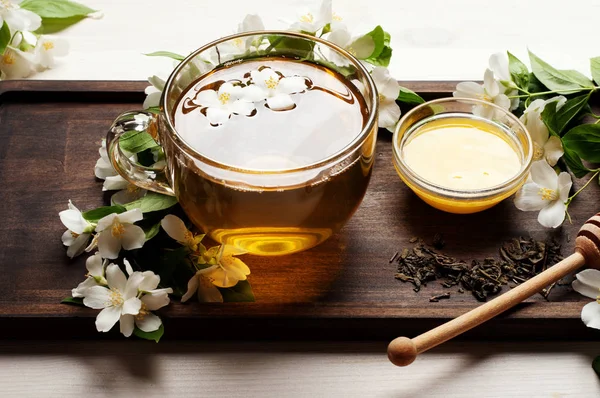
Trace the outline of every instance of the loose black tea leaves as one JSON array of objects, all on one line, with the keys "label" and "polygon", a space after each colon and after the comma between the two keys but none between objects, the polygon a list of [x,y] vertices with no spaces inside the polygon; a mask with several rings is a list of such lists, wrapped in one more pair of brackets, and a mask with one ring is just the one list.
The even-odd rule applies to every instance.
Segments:
[{"label": "loose black tea leaves", "polygon": [[[562,259],[560,252],[560,245],[554,241],[548,242],[537,241],[532,238],[519,238],[505,242],[499,249],[500,259],[487,258],[482,261],[474,260],[469,263],[438,252],[419,241],[411,239],[411,243],[418,243],[411,249],[405,248],[391,259],[399,264],[395,278],[404,282],[409,282],[413,284],[413,289],[416,293],[429,282],[439,280],[441,285],[446,288],[458,287],[458,292],[470,291],[477,300],[486,301],[488,297],[498,294],[501,290],[503,285],[511,284],[518,285],[545,270]],[[451,294],[448,293],[431,297],[430,302],[437,302],[441,299],[449,299]],[[554,284],[542,290],[541,294],[547,299]],[[437,236],[434,240],[437,247],[443,246],[443,240],[441,236]]]},{"label": "loose black tea leaves", "polygon": [[449,299],[451,296],[452,295],[448,292],[434,296],[429,299],[430,302],[439,302],[439,300],[444,299]]}]

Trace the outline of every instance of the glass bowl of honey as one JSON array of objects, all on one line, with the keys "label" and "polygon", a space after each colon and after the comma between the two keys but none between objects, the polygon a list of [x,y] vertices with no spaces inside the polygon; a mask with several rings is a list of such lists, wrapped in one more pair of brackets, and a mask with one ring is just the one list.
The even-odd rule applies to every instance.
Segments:
[{"label": "glass bowl of honey", "polygon": [[464,214],[479,212],[489,208],[514,194],[526,180],[533,158],[534,148],[530,135],[519,119],[507,110],[485,101],[466,98],[443,98],[421,104],[405,114],[398,124],[393,137],[393,162],[397,172],[406,185],[419,197],[434,208],[451,213]]}]

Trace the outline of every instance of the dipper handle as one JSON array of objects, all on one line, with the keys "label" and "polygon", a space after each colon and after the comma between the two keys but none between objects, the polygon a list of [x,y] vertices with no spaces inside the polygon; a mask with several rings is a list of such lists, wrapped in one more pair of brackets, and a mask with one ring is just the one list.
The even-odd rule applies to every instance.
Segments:
[{"label": "dipper handle", "polygon": [[576,243],[575,253],[543,272],[498,297],[450,321],[412,339],[405,337],[398,337],[391,342],[388,347],[388,359],[397,366],[406,366],[413,362],[419,354],[447,341],[485,322],[537,293],[547,286],[576,271],[585,264],[594,268],[600,268],[600,212],[587,221],[579,231]]}]

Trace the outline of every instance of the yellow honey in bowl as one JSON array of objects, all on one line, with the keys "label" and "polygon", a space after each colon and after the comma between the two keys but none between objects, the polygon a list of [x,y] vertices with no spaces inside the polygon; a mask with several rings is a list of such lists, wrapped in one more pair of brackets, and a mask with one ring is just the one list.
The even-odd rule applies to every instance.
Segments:
[{"label": "yellow honey in bowl", "polygon": [[435,185],[457,191],[475,191],[500,185],[514,177],[521,171],[522,163],[514,145],[506,140],[506,132],[492,123],[472,118],[460,117],[452,117],[433,120],[419,127],[409,138],[402,148],[402,155],[407,166],[417,175]]}]

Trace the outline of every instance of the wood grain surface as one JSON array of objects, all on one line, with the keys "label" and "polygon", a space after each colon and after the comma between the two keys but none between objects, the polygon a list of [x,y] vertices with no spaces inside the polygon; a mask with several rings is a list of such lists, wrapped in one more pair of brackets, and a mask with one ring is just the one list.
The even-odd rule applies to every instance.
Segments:
[{"label": "wood grain surface", "polygon": [[[429,304],[429,296],[445,291],[434,282],[418,293],[413,292],[412,286],[394,280],[395,266],[388,261],[397,250],[411,246],[409,239],[415,236],[428,241],[438,232],[444,235],[447,253],[465,259],[495,256],[503,240],[520,236],[532,236],[539,240],[554,237],[562,242],[565,255],[572,252],[575,235],[580,225],[600,208],[597,185],[583,193],[570,208],[573,224],[549,232],[536,222],[537,213],[520,213],[509,200],[483,213],[471,215],[452,215],[435,210],[422,202],[401,183],[391,164],[391,134],[381,130],[373,178],[362,205],[344,229],[319,247],[300,254],[277,258],[243,257],[253,272],[250,278],[257,299],[256,303],[209,304],[173,304],[161,313],[168,331],[165,338],[236,338],[243,329],[245,338],[282,339],[387,339],[401,335],[413,336],[479,305],[471,295],[453,293],[452,299]],[[58,304],[84,278],[84,258],[70,261],[59,238],[64,229],[58,217],[70,198],[82,210],[104,205],[107,199],[93,173],[100,141],[114,118],[123,111],[139,108],[143,97],[143,82],[32,82],[0,82],[0,260],[0,323],[0,337],[35,337],[43,327],[47,332],[43,337],[98,337],[92,323],[97,311]],[[556,287],[548,302],[538,295],[509,313],[470,332],[465,336],[489,338],[584,338],[596,336],[591,330],[581,326],[579,314],[582,306],[589,301],[565,287]],[[429,99],[448,95],[455,83],[412,83],[404,84]],[[210,330],[201,328],[209,320]]]}]

